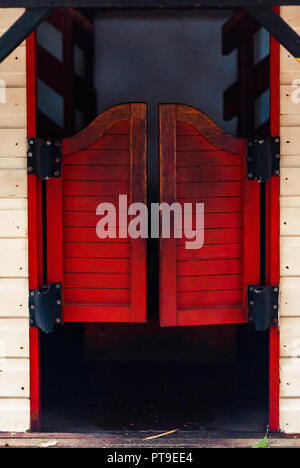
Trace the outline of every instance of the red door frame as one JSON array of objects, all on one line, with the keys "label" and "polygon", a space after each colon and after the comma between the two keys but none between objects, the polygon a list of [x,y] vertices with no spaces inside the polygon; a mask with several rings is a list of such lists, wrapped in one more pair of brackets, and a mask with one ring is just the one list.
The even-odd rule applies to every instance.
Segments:
[{"label": "red door frame", "polygon": [[[42,237],[41,212],[42,208],[41,197],[41,181],[36,177],[31,175],[27,177],[28,183],[28,246],[29,256],[28,260],[29,276],[29,288],[34,289],[43,284],[43,273],[41,249],[42,249]],[[30,351],[30,410],[31,422],[30,426],[32,431],[37,431],[40,427],[40,333],[38,328],[31,328],[29,333]],[[26,75],[27,97],[27,136],[33,137],[36,136],[37,114],[37,91],[36,68],[36,34],[34,31],[26,41]]]},{"label": "red door frame", "polygon": [[[41,246],[39,242],[41,229],[40,221],[41,217],[37,215],[41,209],[41,182],[31,175],[28,179],[28,222],[29,262],[29,288],[34,288],[42,284],[41,251]],[[270,284],[279,282],[279,178],[274,178],[267,186],[266,194],[267,200],[267,231],[266,235],[269,248],[266,254],[266,282]],[[279,328],[275,326],[270,329],[269,362],[269,420],[270,430],[279,431]],[[31,430],[38,430],[40,426],[40,349],[39,330],[33,327],[30,331],[30,396]],[[32,33],[26,41],[26,69],[27,91],[27,136],[36,136],[37,97],[36,88],[36,34]],[[271,82],[270,97],[271,131],[272,136],[280,135],[280,84],[279,80],[280,64],[280,47],[278,42],[271,37],[270,44],[270,64]]]},{"label": "red door frame", "polygon": [[[266,284],[279,284],[280,280],[280,266],[279,262],[280,256],[280,198],[280,177],[272,177],[270,182],[266,184]],[[280,352],[280,330],[278,326],[274,326],[270,328],[269,345],[269,426],[272,431],[279,431],[280,427],[279,416],[279,398],[280,394],[279,390],[280,386],[279,368]],[[271,35],[270,40],[270,111],[271,135],[276,136],[280,135],[280,45]],[[280,11],[280,7],[274,7],[278,14]]]}]

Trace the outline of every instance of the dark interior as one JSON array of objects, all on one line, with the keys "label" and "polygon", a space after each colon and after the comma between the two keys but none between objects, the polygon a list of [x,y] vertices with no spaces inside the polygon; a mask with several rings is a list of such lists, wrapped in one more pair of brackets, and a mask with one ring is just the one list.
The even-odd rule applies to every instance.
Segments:
[{"label": "dark interior", "polygon": [[[149,324],[67,324],[56,326],[54,334],[42,335],[42,429],[46,431],[69,432],[87,432],[117,430],[169,430],[177,428],[184,430],[244,432],[259,432],[264,430],[268,422],[268,332],[255,332],[252,325],[199,327],[184,327],[180,329],[161,329],[158,324],[158,242],[150,240],[148,246],[148,304]],[[162,102],[183,103],[195,106],[208,114],[223,129],[239,136],[244,129],[242,112],[227,120],[224,108],[226,91],[239,77],[238,55],[234,52],[226,56],[222,54],[222,26],[236,13],[230,10],[176,11],[116,12],[108,11],[93,12],[96,37],[94,68],[94,85],[98,95],[97,113],[119,102],[148,102],[149,137],[148,156],[149,202],[158,201],[157,105]],[[268,122],[268,107],[265,95],[256,108],[257,120],[248,131],[250,137],[261,124]],[[265,54],[265,38],[256,44],[257,56]],[[41,93],[39,98],[40,104],[46,96]],[[265,273],[262,267],[262,282]]]}]

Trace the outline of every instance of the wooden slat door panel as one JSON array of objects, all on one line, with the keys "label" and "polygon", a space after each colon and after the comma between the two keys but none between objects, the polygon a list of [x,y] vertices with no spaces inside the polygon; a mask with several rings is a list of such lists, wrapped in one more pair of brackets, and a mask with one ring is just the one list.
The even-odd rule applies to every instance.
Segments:
[{"label": "wooden slat door panel", "polygon": [[161,202],[178,202],[182,205],[191,202],[195,211],[195,203],[204,203],[204,246],[199,249],[186,249],[184,231],[181,238],[160,238],[160,321],[162,326],[223,324],[248,322],[247,299],[247,285],[260,283],[260,191],[258,182],[248,182],[246,174],[246,141],[235,137],[218,128],[207,116],[196,109],[186,105],[160,105],[160,192]]},{"label": "wooden slat door panel", "polygon": [[62,143],[63,162],[62,179],[53,178],[47,181],[47,277],[48,283],[60,281],[63,286],[63,320],[73,322],[146,322],[146,239],[114,238],[99,239],[96,234],[96,225],[100,218],[96,214],[97,205],[102,202],[111,202],[118,208],[118,195],[128,195],[128,202],[147,202],[146,169],[146,104],[126,104],[112,107],[97,117],[86,129],[72,137],[64,139]]}]

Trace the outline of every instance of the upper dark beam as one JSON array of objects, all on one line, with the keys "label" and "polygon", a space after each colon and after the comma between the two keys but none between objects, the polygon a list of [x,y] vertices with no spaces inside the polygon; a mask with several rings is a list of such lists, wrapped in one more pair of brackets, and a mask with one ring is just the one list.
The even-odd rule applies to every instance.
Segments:
[{"label": "upper dark beam", "polygon": [[300,37],[297,32],[292,29],[271,7],[248,7],[248,10],[251,15],[283,46],[300,62]]},{"label": "upper dark beam", "polygon": [[83,7],[114,8],[177,8],[224,7],[272,6],[287,5],[300,5],[300,0],[0,0],[0,7],[23,7],[30,8],[53,7],[72,7],[76,8]]},{"label": "upper dark beam", "polygon": [[29,10],[25,11],[21,17],[0,37],[0,63],[20,44],[29,36],[31,32],[35,30],[40,23],[51,13],[52,9],[50,8],[35,8],[37,9]]}]

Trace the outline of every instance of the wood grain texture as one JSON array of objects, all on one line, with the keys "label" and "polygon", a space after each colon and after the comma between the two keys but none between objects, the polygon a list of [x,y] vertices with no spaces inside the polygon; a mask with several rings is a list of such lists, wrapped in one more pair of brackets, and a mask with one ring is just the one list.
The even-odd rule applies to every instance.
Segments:
[{"label": "wood grain texture", "polygon": [[130,104],[124,104],[115,106],[107,110],[96,118],[88,127],[74,136],[64,139],[63,146],[63,151],[64,155],[65,155],[85,149],[93,145],[96,141],[100,139],[103,134],[115,123],[119,122],[121,120],[126,120],[130,119]]},{"label": "wood grain texture", "polygon": [[[227,323],[243,323],[248,321],[247,305],[246,301],[248,284],[259,282],[260,268],[260,210],[259,185],[246,179],[246,146],[245,141],[226,134],[197,109],[181,105],[160,105],[160,166],[161,202],[173,203],[177,201],[182,205],[188,202],[193,204],[191,215],[191,229],[196,227],[196,214],[195,203],[204,203],[204,246],[197,249],[186,249],[187,235],[192,233],[190,228],[181,239],[160,239],[160,315],[162,325],[202,325]],[[180,228],[177,234],[182,235],[184,229]]]}]

